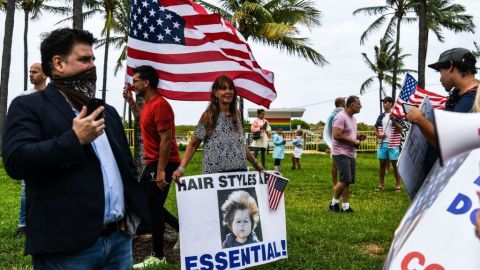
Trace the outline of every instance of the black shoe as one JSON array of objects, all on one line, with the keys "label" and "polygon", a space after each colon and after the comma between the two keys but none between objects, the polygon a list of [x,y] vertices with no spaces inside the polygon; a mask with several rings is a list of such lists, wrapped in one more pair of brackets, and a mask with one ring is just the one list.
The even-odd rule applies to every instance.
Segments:
[{"label": "black shoe", "polygon": [[349,207],[348,209],[344,210],[342,208],[342,213],[349,214],[347,213],[352,213],[355,211],[353,209]]},{"label": "black shoe", "polygon": [[26,227],[19,227],[16,232],[15,235],[15,236],[19,238],[23,237],[26,233]]},{"label": "black shoe", "polygon": [[329,207],[329,211],[332,212],[340,212],[340,208],[338,203],[333,205],[333,204],[330,203],[328,209]]}]

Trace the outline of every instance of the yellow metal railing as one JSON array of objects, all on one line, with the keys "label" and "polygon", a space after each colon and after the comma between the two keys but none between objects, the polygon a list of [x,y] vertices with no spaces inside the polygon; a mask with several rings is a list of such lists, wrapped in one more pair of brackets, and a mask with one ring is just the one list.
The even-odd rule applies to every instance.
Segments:
[{"label": "yellow metal railing", "polygon": [[[304,150],[307,152],[318,152],[323,150],[324,146],[322,147],[319,145],[325,144],[323,140],[323,132],[309,132],[304,134]],[[357,151],[362,152],[371,152],[376,151],[377,147],[377,140],[374,131],[360,131],[356,134],[366,136],[366,140],[362,141]],[[291,142],[295,137],[295,131],[287,131],[283,132],[283,136],[287,142],[285,146],[285,152],[293,152],[293,146]],[[185,134],[176,134],[176,140],[178,144],[186,145],[190,140],[191,136],[195,133],[191,131]],[[129,145],[133,150],[134,144],[134,129],[125,129]],[[246,136],[248,144],[250,142],[251,134],[247,132]],[[270,148],[272,146],[271,141],[270,143]]]}]

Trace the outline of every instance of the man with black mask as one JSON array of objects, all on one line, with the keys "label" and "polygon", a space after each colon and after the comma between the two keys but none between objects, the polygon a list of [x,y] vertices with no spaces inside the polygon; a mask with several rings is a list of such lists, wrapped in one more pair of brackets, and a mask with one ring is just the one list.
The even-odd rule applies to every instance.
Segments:
[{"label": "man with black mask", "polygon": [[[475,66],[476,62],[476,58],[468,49],[460,48],[453,48],[442,53],[436,62],[428,66],[440,73],[440,81],[442,85],[449,94],[449,97],[446,103],[445,110],[449,111],[466,113],[471,111],[473,106],[478,87],[480,83],[475,77],[477,70]],[[433,124],[424,117],[422,112],[419,109],[415,108],[408,112],[407,119],[414,124],[419,126],[430,145],[427,151],[425,163],[429,170],[439,155],[436,148],[436,133]]]},{"label": "man with black mask", "polygon": [[32,255],[34,269],[130,269],[132,262],[131,236],[141,219],[148,221],[147,207],[136,172],[121,120],[114,108],[108,105],[100,106],[87,116],[87,103],[95,96],[96,76],[92,47],[94,39],[91,33],[83,30],[62,28],[45,35],[40,46],[43,71],[51,78],[50,83],[44,91],[18,97],[12,101],[5,122],[3,138],[3,160],[7,173],[14,179],[25,179],[27,186],[27,221],[25,252]]}]

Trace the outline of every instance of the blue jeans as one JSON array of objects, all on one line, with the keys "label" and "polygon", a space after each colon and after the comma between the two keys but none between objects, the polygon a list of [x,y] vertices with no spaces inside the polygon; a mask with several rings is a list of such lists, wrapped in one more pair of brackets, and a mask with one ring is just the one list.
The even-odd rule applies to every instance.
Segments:
[{"label": "blue jeans", "polygon": [[18,223],[18,227],[21,228],[26,226],[26,197],[25,195],[26,185],[24,180],[22,180],[21,183],[20,206]]},{"label": "blue jeans", "polygon": [[94,245],[78,252],[63,254],[50,254],[32,255],[33,266],[35,270],[95,270],[99,269],[110,270],[131,270],[133,260],[132,255],[132,236],[116,231],[109,236],[100,237]]}]

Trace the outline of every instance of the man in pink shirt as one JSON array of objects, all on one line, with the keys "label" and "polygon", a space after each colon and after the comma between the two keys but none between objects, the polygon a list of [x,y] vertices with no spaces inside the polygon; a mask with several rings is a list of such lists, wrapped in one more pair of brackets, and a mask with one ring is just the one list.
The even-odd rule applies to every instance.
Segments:
[{"label": "man in pink shirt", "polygon": [[342,209],[342,213],[349,213],[353,212],[349,205],[349,185],[355,183],[356,157],[356,147],[358,147],[361,138],[357,138],[357,125],[355,117],[352,115],[359,113],[362,107],[359,98],[356,96],[350,96],[347,100],[345,110],[336,115],[333,121],[333,131],[332,156],[338,171],[340,172],[340,180],[335,187],[332,201],[328,209],[333,212],[340,212],[339,199],[342,195],[343,200]]}]

